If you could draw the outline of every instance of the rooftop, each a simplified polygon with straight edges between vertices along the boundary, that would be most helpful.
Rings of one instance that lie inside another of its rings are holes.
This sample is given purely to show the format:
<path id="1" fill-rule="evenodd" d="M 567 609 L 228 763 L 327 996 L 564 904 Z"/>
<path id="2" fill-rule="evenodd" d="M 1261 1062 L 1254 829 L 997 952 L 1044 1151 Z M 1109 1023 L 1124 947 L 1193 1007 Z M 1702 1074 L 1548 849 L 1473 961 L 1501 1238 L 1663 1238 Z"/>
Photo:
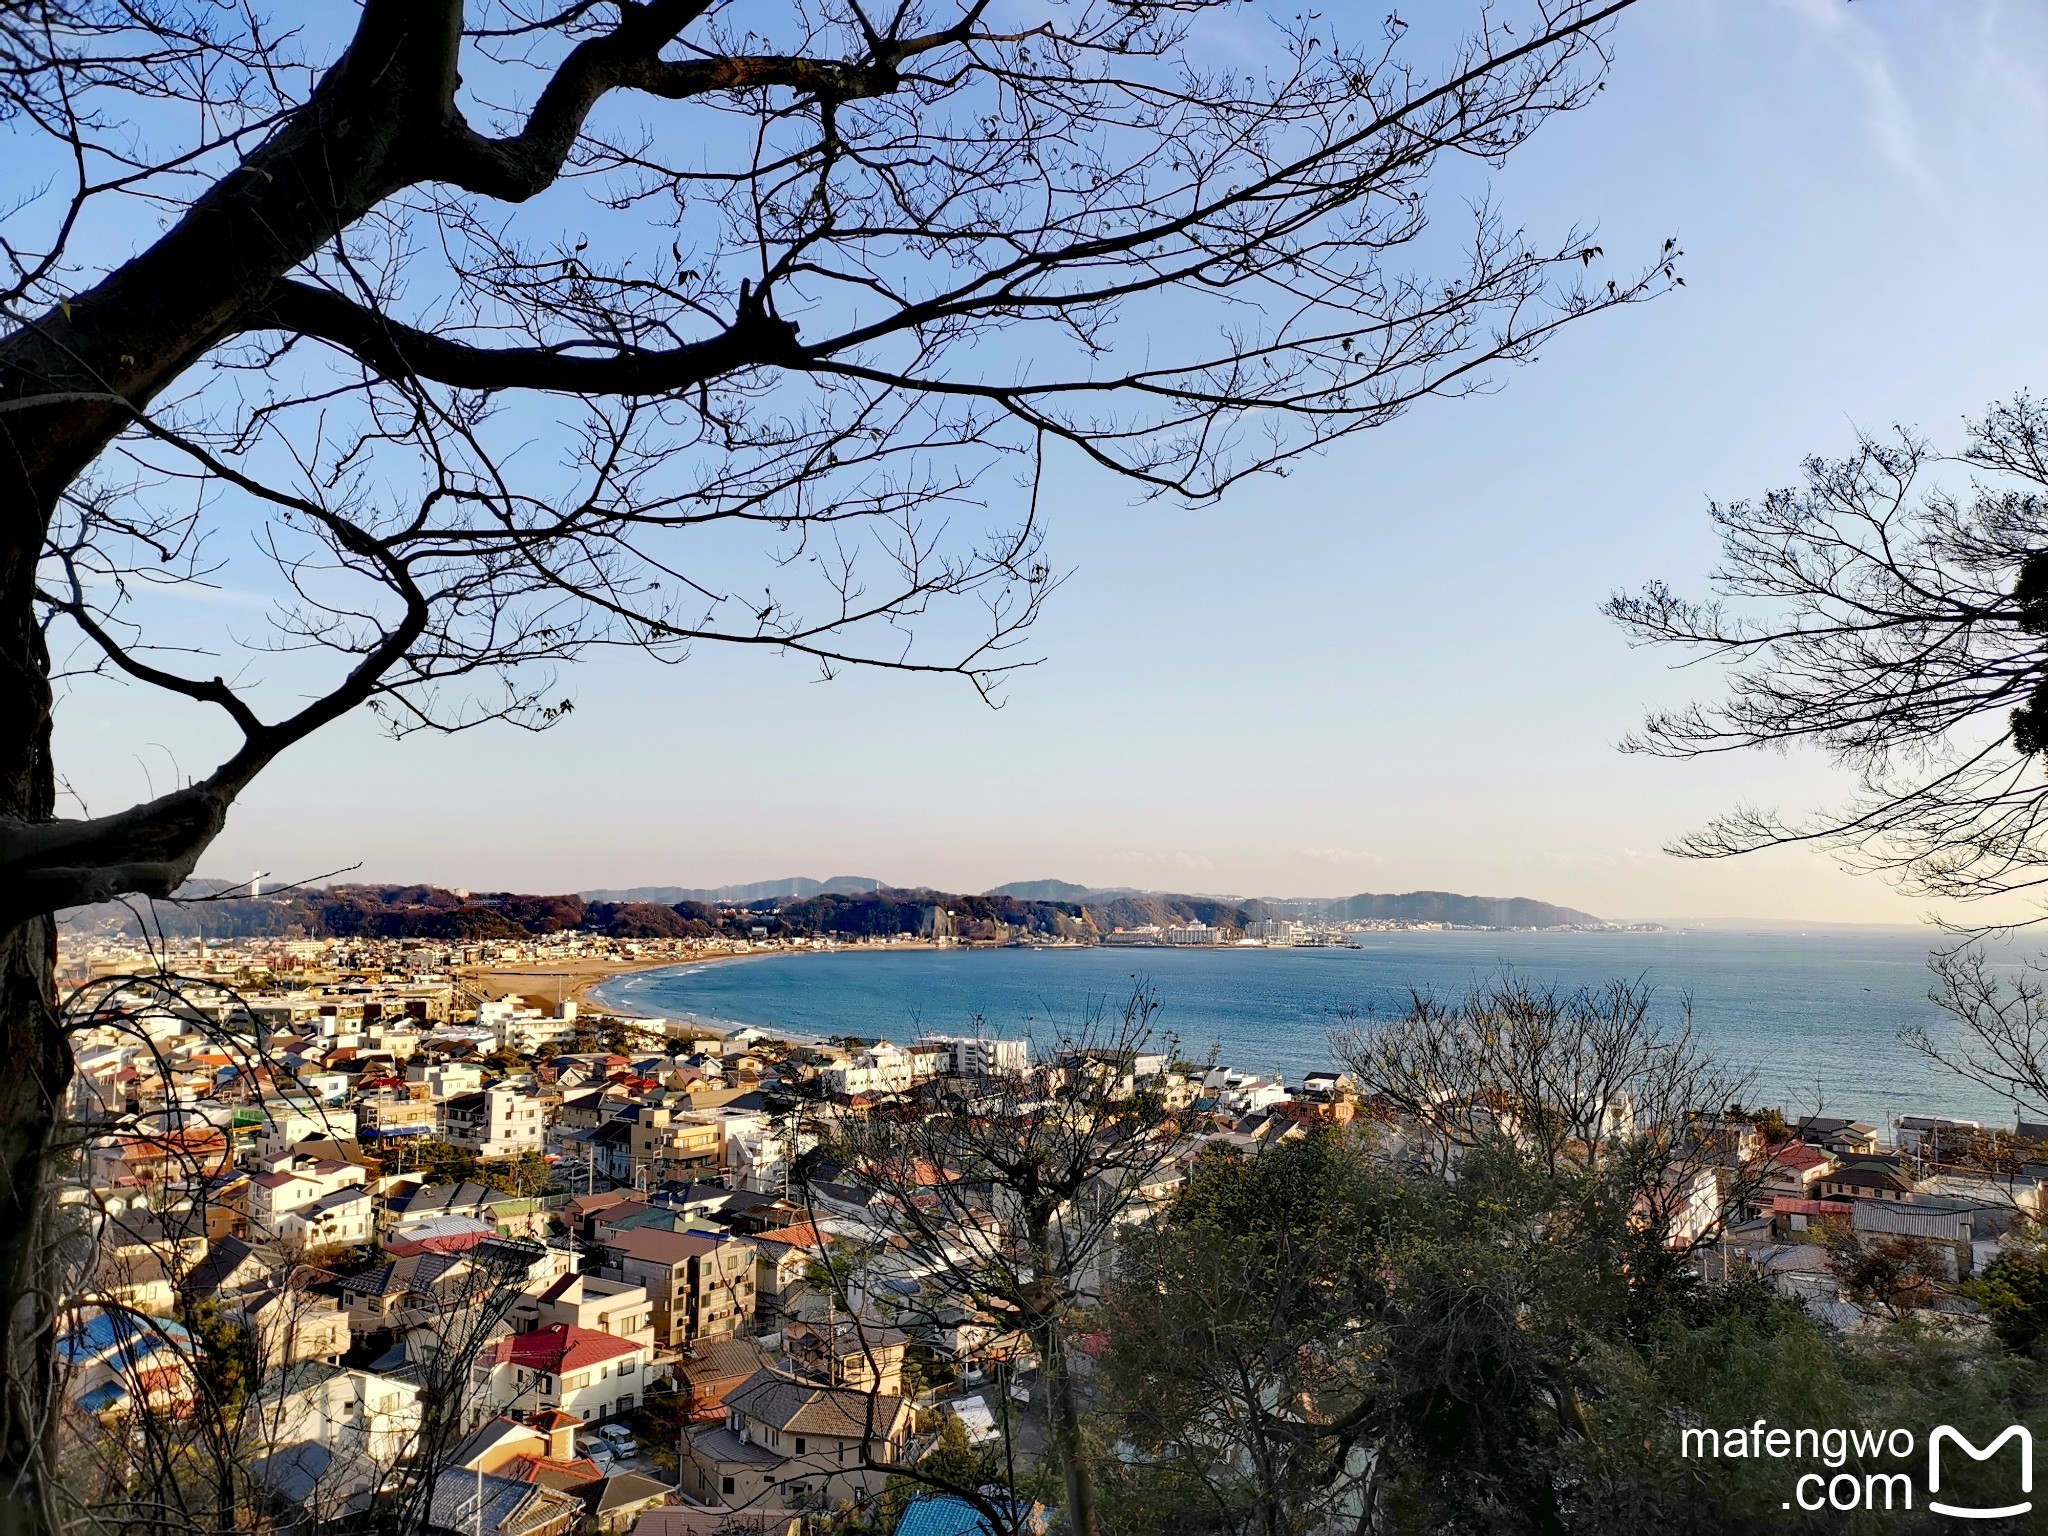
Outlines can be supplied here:
<path id="1" fill-rule="evenodd" d="M 811 1433 L 856 1440 L 866 1435 L 886 1436 L 893 1430 L 905 1407 L 903 1398 L 798 1380 L 765 1368 L 727 1395 L 727 1407 L 789 1433 Z"/>
<path id="2" fill-rule="evenodd" d="M 497 1362 L 514 1364 L 527 1369 L 558 1374 L 638 1353 L 640 1345 L 594 1330 L 558 1323 L 499 1340 L 497 1347 Z"/>
<path id="3" fill-rule="evenodd" d="M 737 1239 L 691 1232 L 665 1230 L 649 1227 L 619 1232 L 607 1241 L 606 1246 L 615 1252 L 645 1262 L 674 1265 L 711 1254 Z"/>

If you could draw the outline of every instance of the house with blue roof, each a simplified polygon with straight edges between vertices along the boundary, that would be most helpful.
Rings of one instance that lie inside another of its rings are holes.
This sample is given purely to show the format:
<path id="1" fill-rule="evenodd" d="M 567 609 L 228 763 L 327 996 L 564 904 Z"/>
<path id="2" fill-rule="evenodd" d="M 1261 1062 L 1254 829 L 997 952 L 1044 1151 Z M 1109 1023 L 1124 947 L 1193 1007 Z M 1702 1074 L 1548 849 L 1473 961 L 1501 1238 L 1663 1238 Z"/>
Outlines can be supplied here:
<path id="1" fill-rule="evenodd" d="M 914 1498 L 899 1517 L 893 1536 L 996 1536 L 986 1516 L 972 1504 L 956 1495 L 927 1493 Z M 1022 1504 L 993 1500 L 998 1508 L 1013 1512 L 1017 1528 L 1034 1533 L 1044 1528 L 1043 1509 L 1034 1505 L 1027 1511 Z"/>
<path id="2" fill-rule="evenodd" d="M 123 1413 L 138 1405 L 159 1413 L 180 1413 L 190 1406 L 197 1388 L 200 1347 L 188 1330 L 174 1320 L 95 1310 L 66 1331 L 57 1342 L 54 1353 L 69 1397 L 81 1409 L 97 1416 Z"/>

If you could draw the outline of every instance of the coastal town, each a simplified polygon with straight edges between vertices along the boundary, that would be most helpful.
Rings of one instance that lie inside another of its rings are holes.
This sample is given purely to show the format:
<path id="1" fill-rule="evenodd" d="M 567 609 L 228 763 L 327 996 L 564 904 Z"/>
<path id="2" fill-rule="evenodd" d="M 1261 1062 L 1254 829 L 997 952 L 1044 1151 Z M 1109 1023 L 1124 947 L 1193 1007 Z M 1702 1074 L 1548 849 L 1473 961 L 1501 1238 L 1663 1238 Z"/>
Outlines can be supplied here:
<path id="1" fill-rule="evenodd" d="M 137 1424 L 188 1421 L 231 1351 L 251 1362 L 239 1442 L 250 1490 L 277 1530 L 311 1530 L 403 1495 L 419 1500 L 420 1529 L 524 1536 L 593 1530 L 665 1535 L 855 1525 L 891 1536 L 961 1536 L 990 1527 L 972 1501 L 915 1484 L 921 1459 L 1002 1441 L 1018 1490 L 1043 1458 L 1048 1365 L 1038 1336 L 992 1307 L 911 1305 L 937 1264 L 899 1224 L 919 1197 L 825 1155 L 846 1128 L 880 1121 L 934 1084 L 1018 1116 L 1043 1112 L 999 1089 L 1031 1072 L 1113 1078 L 1113 1096 L 1154 1105 L 1157 1153 L 1117 1188 L 1082 1304 L 1114 1259 L 1114 1236 L 1170 1207 L 1206 1157 L 1261 1154 L 1323 1134 L 1368 1136 L 1387 1158 L 1426 1156 L 1433 1126 L 1362 1089 L 1339 1062 L 1294 1081 L 1145 1048 L 1093 1052 L 983 1034 L 823 1040 L 609 1012 L 586 996 L 591 980 L 639 965 L 682 962 L 674 947 L 556 939 L 454 947 L 422 941 L 250 940 L 145 955 L 113 939 L 75 940 L 63 958 L 75 988 L 73 1119 L 88 1135 L 63 1174 L 58 1206 L 83 1267 L 58 1332 L 67 1435 L 124 1454 Z M 1671 1244 L 1706 1279 L 1745 1273 L 1839 1331 L 1904 1311 L 1967 1318 L 1955 1288 L 1998 1262 L 2048 1206 L 2048 1125 L 1996 1126 L 1910 1113 L 1889 1124 L 1697 1104 L 1666 1173 Z M 1911 1251 L 1887 1288 L 1845 1260 Z M 1063 1370 L 1087 1393 L 1087 1344 Z"/>

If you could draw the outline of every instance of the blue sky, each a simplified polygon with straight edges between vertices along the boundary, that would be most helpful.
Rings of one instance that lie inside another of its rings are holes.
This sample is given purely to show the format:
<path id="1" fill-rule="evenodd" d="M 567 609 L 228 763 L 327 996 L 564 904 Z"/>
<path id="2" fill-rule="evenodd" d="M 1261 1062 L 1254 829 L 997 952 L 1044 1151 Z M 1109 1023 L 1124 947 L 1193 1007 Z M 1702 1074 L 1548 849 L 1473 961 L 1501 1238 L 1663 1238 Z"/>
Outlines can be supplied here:
<path id="1" fill-rule="evenodd" d="M 1799 755 L 1683 765 L 1624 758 L 1613 747 L 1645 707 L 1711 684 L 1630 649 L 1596 612 L 1610 590 L 1656 576 L 1696 590 L 1712 556 L 1704 503 L 1790 481 L 1800 458 L 1901 420 L 1953 441 L 1963 416 L 2020 387 L 2047 388 L 2048 299 L 2036 275 L 2048 228 L 2048 13 L 2024 4 L 1866 0 L 1654 0 L 1622 24 L 1611 87 L 1593 109 L 1553 124 L 1494 183 L 1509 212 L 1539 228 L 1594 219 L 1609 250 L 1637 249 L 1675 232 L 1687 251 L 1681 295 L 1572 329 L 1492 398 L 1427 406 L 1298 470 L 1198 511 L 1131 502 L 1127 488 L 1068 464 L 1047 488 L 1053 558 L 1074 571 L 1037 632 L 1040 664 L 991 712 L 965 686 L 857 673 L 821 685 L 801 663 L 705 651 L 680 669 L 602 657 L 572 675 L 577 712 L 555 732 L 387 742 L 359 720 L 306 744 L 244 797 L 205 870 L 302 876 L 360 861 L 363 877 L 544 890 L 854 873 L 961 890 L 1029 877 L 1271 895 L 1435 888 L 1544 897 L 1615 917 L 1913 921 L 1926 907 L 1802 853 L 1704 867 L 1668 859 L 1659 846 L 1737 799 L 1806 807 L 1840 787 L 1823 762 Z M 87 691 L 68 704 L 60 738 L 91 797 L 109 802 L 204 762 L 204 741 L 127 695 Z"/>

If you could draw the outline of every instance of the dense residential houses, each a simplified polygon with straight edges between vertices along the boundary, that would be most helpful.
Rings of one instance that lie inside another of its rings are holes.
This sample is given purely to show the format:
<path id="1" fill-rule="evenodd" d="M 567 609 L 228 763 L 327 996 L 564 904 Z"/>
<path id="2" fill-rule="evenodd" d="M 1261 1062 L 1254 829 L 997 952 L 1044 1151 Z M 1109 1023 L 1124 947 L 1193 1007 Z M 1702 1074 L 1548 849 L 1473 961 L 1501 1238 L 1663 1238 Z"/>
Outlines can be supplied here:
<path id="1" fill-rule="evenodd" d="M 905 1310 L 923 1278 L 875 1237 L 897 1212 L 888 1193 L 817 1159 L 817 1122 L 871 1114 L 926 1081 L 1000 1102 L 1002 1081 L 1033 1066 L 1027 1042 L 966 1034 L 897 1042 L 797 1043 L 655 1019 L 609 1020 L 562 1000 L 481 995 L 462 967 L 490 959 L 489 947 L 282 941 L 259 950 L 206 952 L 220 986 L 196 982 L 183 1002 L 141 999 L 130 1028 L 80 1036 L 75 1110 L 114 1118 L 83 1152 L 61 1203 L 95 1244 L 98 1304 L 68 1316 L 55 1344 L 71 1411 L 93 1426 L 189 1411 L 208 1348 L 184 1319 L 245 1331 L 264 1383 L 252 1396 L 247 1467 L 284 1522 L 345 1511 L 413 1474 L 432 1481 L 424 1528 L 524 1536 L 569 1530 L 754 1531 L 791 1536 L 791 1521 L 874 1493 L 952 1417 L 975 1437 L 994 1432 L 988 1402 L 967 1387 L 1033 1366 L 1033 1343 L 1004 1318 L 955 1304 Z M 1884 1129 L 1851 1119 L 1703 1109 L 1685 1122 L 1657 1199 L 1673 1237 L 1722 1274 L 1743 1266 L 1845 1327 L 1860 1315 L 1836 1282 L 1830 1253 L 1843 1241 L 1913 1239 L 1959 1279 L 1991 1262 L 2024 1219 L 2048 1210 L 2048 1131 L 1909 1114 Z M 1167 1054 L 1069 1051 L 1052 1069 L 1117 1096 L 1150 1094 L 1174 1116 L 1170 1154 L 1127 1195 L 1119 1220 L 1137 1221 L 1168 1203 L 1209 1148 L 1257 1152 L 1333 1127 L 1366 1127 L 1389 1157 L 1422 1158 L 1429 1138 L 1332 1070 L 1284 1076 L 1173 1061 Z M 421 1416 L 450 1393 L 461 1443 L 422 1469 Z M 852 1247 L 865 1254 L 853 1303 L 819 1283 L 823 1260 Z M 661 1399 L 674 1468 L 657 1479 L 636 1436 Z M 1629 1134 L 1634 1107 L 1620 1102 L 1602 1114 L 1595 1139 Z"/>

